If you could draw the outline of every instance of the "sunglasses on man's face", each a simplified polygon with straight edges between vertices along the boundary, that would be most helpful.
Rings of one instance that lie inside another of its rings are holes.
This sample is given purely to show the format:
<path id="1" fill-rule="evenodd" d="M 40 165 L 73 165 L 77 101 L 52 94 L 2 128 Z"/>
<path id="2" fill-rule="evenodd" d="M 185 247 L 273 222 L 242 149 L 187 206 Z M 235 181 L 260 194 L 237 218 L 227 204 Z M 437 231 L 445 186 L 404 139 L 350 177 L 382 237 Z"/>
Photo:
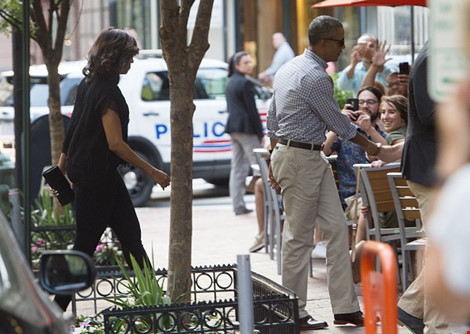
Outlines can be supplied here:
<path id="1" fill-rule="evenodd" d="M 345 40 L 343 39 L 339 40 L 337 39 L 327 38 L 323 38 L 324 40 L 328 40 L 337 42 L 337 43 L 340 47 L 344 47 L 345 45 Z"/>

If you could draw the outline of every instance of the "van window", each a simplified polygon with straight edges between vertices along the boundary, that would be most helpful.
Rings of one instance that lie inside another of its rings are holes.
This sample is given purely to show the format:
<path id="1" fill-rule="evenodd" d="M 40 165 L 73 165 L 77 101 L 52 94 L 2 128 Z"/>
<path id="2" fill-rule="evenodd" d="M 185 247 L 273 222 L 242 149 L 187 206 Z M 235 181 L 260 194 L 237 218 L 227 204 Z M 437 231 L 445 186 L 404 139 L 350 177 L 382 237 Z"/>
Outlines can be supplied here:
<path id="1" fill-rule="evenodd" d="M 225 69 L 217 68 L 206 68 L 202 69 L 199 69 L 195 82 L 194 91 L 194 99 L 225 99 L 225 87 L 227 80 L 227 72 Z M 145 75 L 143 82 L 141 93 L 141 99 L 144 101 L 154 101 L 169 100 L 169 81 L 167 72 L 150 72 Z"/>
<path id="2" fill-rule="evenodd" d="M 209 99 L 225 99 L 225 89 L 228 77 L 227 76 L 227 70 L 220 68 L 200 68 L 197 73 L 197 77 L 200 81 L 204 87 L 206 93 Z"/>
<path id="3" fill-rule="evenodd" d="M 30 88 L 30 107 L 47 107 L 48 103 L 49 89 L 46 77 L 31 77 Z M 64 106 L 73 105 L 76 97 L 78 86 L 82 78 L 65 78 L 60 81 L 61 105 Z M 7 78 L 2 78 L 0 82 L 0 106 L 13 106 L 13 86 Z"/>
<path id="4" fill-rule="evenodd" d="M 151 72 L 146 74 L 144 78 L 141 93 L 141 97 L 143 101 L 154 101 L 169 100 L 169 81 L 167 72 L 159 72 L 155 73 Z"/>
<path id="5" fill-rule="evenodd" d="M 83 78 L 66 78 L 61 81 L 60 85 L 61 93 L 61 105 L 66 106 L 70 106 L 74 105 L 78 88 L 79 85 L 82 79 Z"/>

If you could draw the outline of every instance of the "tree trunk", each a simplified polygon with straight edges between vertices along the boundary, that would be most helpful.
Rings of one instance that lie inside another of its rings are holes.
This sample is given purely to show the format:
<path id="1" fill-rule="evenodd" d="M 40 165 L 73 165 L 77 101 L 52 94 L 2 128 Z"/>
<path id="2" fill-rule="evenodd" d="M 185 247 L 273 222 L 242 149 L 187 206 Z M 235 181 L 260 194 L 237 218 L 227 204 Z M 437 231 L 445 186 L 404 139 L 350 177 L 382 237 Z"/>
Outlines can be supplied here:
<path id="1" fill-rule="evenodd" d="M 172 144 L 171 151 L 171 175 L 172 179 L 171 196 L 171 225 L 170 234 L 168 290 L 173 300 L 190 291 L 191 285 L 190 275 L 191 271 L 192 237 L 192 173 L 193 161 L 192 157 L 193 147 L 193 137 L 192 116 L 195 108 L 193 102 L 193 94 L 194 80 L 186 78 L 184 74 L 174 78 L 171 90 L 177 98 L 171 97 L 171 140 Z M 190 296 L 186 294 L 183 300 L 188 301 Z"/>
<path id="2" fill-rule="evenodd" d="M 64 137 L 64 125 L 61 112 L 60 93 L 60 77 L 58 71 L 58 64 L 53 64 L 52 66 L 48 66 L 48 75 L 49 97 L 48 101 L 49 111 L 49 123 L 51 147 L 51 164 L 57 164 L 62 148 Z"/>
<path id="3" fill-rule="evenodd" d="M 163 54 L 168 66 L 170 87 L 171 116 L 171 176 L 172 180 L 171 195 L 170 238 L 167 292 L 173 301 L 179 298 L 186 302 L 190 299 L 191 277 L 192 216 L 192 196 L 193 138 L 192 117 L 195 110 L 193 99 L 194 81 L 201 61 L 209 46 L 208 41 L 208 36 L 213 0 L 201 1 L 198 10 L 195 27 L 190 45 L 187 47 L 187 25 L 189 12 L 195 0 L 162 0 L 161 5 L 163 19 L 160 34 L 162 42 Z M 180 1 L 181 6 L 177 6 Z"/>
<path id="4" fill-rule="evenodd" d="M 70 9 L 70 0 L 50 0 L 46 1 L 42 0 L 33 0 L 32 4 L 31 19 L 38 28 L 36 32 L 36 39 L 41 49 L 48 72 L 48 81 L 49 95 L 48 104 L 50 111 L 49 118 L 49 122 L 51 146 L 51 164 L 57 163 L 61 152 L 64 136 L 64 127 L 61 113 L 60 92 L 60 78 L 58 72 L 58 67 L 62 58 L 65 32 Z"/>

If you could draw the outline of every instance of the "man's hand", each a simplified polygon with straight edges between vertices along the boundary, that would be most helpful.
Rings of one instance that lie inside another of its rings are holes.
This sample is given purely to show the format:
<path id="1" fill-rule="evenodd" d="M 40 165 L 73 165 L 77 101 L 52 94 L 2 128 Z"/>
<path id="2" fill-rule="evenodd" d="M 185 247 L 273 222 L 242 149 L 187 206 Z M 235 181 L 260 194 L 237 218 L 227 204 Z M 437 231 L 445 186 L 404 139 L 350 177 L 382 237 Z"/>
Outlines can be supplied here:
<path id="1" fill-rule="evenodd" d="M 350 104 L 345 103 L 343 111 L 342 109 L 341 112 L 349 118 L 351 122 L 355 122 L 358 118 L 359 117 L 359 113 L 358 111 L 354 111 L 352 110 L 353 106 Z"/>
<path id="2" fill-rule="evenodd" d="M 409 84 L 409 75 L 407 74 L 398 74 L 398 77 L 400 84 L 408 86 Z"/>
<path id="3" fill-rule="evenodd" d="M 392 59 L 393 58 L 390 58 L 386 59 L 386 56 L 389 51 L 391 47 L 391 45 L 387 46 L 386 41 L 379 43 L 377 50 L 372 58 L 372 64 L 378 68 L 378 72 L 382 72 L 384 64 Z"/>
<path id="4" fill-rule="evenodd" d="M 369 135 L 370 135 L 371 131 L 373 128 L 370 115 L 365 112 L 358 112 L 358 116 L 359 116 L 355 122 L 356 126 L 357 125 Z"/>
<path id="5" fill-rule="evenodd" d="M 359 45 L 357 45 L 353 47 L 351 55 L 351 64 L 354 66 L 358 64 L 361 60 L 363 55 L 363 47 Z"/>
<path id="6" fill-rule="evenodd" d="M 271 164 L 269 164 L 268 175 L 268 182 L 271 188 L 276 190 L 276 191 L 280 192 L 281 188 L 280 186 L 275 179 L 273 175 L 272 168 L 271 169 Z"/>

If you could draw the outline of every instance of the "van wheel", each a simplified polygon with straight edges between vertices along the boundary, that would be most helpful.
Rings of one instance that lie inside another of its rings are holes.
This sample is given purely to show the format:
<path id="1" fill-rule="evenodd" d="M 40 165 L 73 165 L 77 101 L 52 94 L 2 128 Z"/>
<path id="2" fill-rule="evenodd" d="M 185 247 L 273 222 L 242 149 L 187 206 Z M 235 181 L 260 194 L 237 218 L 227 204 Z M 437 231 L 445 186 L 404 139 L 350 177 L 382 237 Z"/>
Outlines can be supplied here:
<path id="1" fill-rule="evenodd" d="M 119 167 L 119 171 L 129 192 L 131 198 L 134 206 L 138 207 L 140 206 L 144 206 L 149 199 L 155 184 L 151 177 L 147 175 L 144 171 L 131 165 L 127 164 L 128 165 L 122 165 Z M 135 152 L 140 155 L 144 160 L 149 161 L 146 155 L 140 152 Z"/>

